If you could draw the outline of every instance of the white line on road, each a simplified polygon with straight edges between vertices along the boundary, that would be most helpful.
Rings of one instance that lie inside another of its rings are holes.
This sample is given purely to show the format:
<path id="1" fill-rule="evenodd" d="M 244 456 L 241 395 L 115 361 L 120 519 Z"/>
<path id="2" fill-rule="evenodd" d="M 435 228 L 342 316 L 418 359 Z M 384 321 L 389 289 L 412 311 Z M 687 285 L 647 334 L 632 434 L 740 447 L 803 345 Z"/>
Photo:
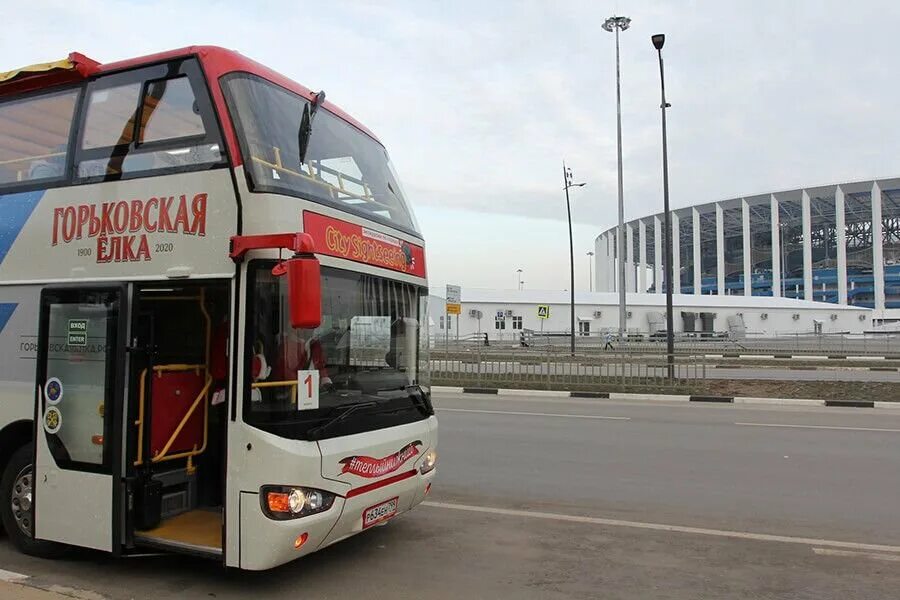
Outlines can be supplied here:
<path id="1" fill-rule="evenodd" d="M 883 432 L 900 433 L 900 429 L 876 428 L 855 427 L 843 426 L 800 425 L 788 424 L 758 423 L 744 422 L 738 422 L 734 425 L 745 426 L 763 427 L 786 428 L 821 429 L 828 430 L 866 431 L 869 432 Z"/>
<path id="2" fill-rule="evenodd" d="M 818 555 L 858 558 L 868 558 L 878 560 L 896 562 L 900 562 L 900 556 L 892 554 L 887 554 L 844 550 L 840 550 L 825 548 L 812 548 L 813 552 Z"/>
<path id="3" fill-rule="evenodd" d="M 19 582 L 28 579 L 30 576 L 18 573 L 4 570 L 0 569 L 0 581 L 9 582 Z"/>
<path id="4" fill-rule="evenodd" d="M 812 546 L 877 552 L 900 553 L 900 546 L 841 541 L 736 531 L 722 530 L 664 524 L 562 514 L 450 503 L 425 501 L 422 505 L 438 508 L 480 513 L 597 525 L 661 531 L 718 537 L 759 541 L 798 544 Z"/>
<path id="5" fill-rule="evenodd" d="M 632 420 L 628 417 L 606 416 L 568 414 L 533 412 L 503 411 L 497 410 L 468 409 L 446 408 L 436 408 L 437 411 L 491 414 L 523 416 L 534 416 L 545 417 L 568 418 L 604 420 Z"/>

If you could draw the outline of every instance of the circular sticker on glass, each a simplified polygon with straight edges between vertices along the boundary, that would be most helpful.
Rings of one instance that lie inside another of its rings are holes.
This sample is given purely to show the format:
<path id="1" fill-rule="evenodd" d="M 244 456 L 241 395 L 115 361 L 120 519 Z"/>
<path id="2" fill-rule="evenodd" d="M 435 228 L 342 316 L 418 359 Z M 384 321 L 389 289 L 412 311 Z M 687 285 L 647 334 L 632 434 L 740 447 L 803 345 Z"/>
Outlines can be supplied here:
<path id="1" fill-rule="evenodd" d="M 49 404 L 53 405 L 58 404 L 62 399 L 64 390 L 61 382 L 58 378 L 54 377 L 48 380 L 45 385 L 45 396 Z"/>
<path id="2" fill-rule="evenodd" d="M 47 433 L 55 434 L 60 430 L 62 422 L 62 416 L 60 410 L 55 406 L 51 406 L 47 408 L 44 417 L 44 428 Z"/>

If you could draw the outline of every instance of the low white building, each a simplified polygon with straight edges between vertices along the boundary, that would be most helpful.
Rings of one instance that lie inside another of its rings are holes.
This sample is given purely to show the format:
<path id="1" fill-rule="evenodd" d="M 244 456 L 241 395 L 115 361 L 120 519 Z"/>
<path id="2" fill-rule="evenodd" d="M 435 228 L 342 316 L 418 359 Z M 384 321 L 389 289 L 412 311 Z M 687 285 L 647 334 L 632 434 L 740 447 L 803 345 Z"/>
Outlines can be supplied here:
<path id="1" fill-rule="evenodd" d="M 696 295 L 674 295 L 674 332 L 703 332 L 736 335 L 768 336 L 810 333 L 861 333 L 870 327 L 872 310 L 866 308 L 776 297 Z M 487 333 L 491 340 L 516 339 L 523 330 L 561 333 L 570 331 L 570 293 L 562 290 L 511 290 L 462 288 L 461 315 L 446 315 L 444 299 L 432 295 L 430 306 L 432 336 L 465 338 L 477 334 Z M 618 332 L 619 323 L 618 294 L 603 292 L 575 292 L 576 328 L 582 333 Z M 665 295 L 629 293 L 627 297 L 627 329 L 629 334 L 648 335 L 665 329 Z M 541 318 L 547 309 L 541 307 L 549 308 L 549 317 Z"/>

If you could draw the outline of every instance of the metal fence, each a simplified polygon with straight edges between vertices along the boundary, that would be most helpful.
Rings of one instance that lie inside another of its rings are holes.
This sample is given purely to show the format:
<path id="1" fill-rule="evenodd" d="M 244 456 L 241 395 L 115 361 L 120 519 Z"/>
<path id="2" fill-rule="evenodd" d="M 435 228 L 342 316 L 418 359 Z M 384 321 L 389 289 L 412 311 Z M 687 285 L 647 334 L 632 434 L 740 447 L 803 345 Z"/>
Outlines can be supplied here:
<path id="1" fill-rule="evenodd" d="M 484 387 L 509 387 L 585 389 L 599 388 L 605 386 L 628 387 L 679 388 L 706 378 L 707 365 L 703 357 L 679 355 L 677 363 L 673 365 L 673 378 L 668 378 L 668 367 L 665 354 L 661 356 L 623 352 L 606 352 L 602 354 L 572 354 L 549 345 L 539 348 L 521 348 L 511 352 L 495 347 L 461 343 L 434 348 L 430 362 L 432 382 L 437 385 Z"/>
<path id="2" fill-rule="evenodd" d="M 676 334 L 675 339 L 675 353 L 679 356 L 729 355 L 733 354 L 783 357 L 820 356 L 838 357 L 855 356 L 880 357 L 900 359 L 900 334 L 788 334 L 769 336 L 749 334 L 739 337 L 703 337 L 699 334 Z M 437 350 L 449 350 L 460 347 L 473 348 L 513 348 L 564 352 L 569 349 L 571 341 L 569 332 L 538 332 L 523 330 L 498 338 L 490 338 L 485 334 L 473 334 L 459 339 L 437 336 L 432 339 L 432 347 Z M 631 335 L 621 341 L 616 335 L 610 340 L 613 351 L 625 353 L 665 354 L 665 334 L 653 336 Z M 607 336 L 602 333 L 574 336 L 578 353 L 600 353 L 607 345 Z"/>

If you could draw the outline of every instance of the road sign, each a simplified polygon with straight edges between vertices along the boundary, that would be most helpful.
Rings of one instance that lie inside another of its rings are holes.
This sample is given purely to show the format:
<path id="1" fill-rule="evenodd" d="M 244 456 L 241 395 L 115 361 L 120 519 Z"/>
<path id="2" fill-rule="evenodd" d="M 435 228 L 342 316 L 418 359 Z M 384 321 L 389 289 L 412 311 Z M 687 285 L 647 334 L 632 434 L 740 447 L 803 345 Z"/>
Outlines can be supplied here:
<path id="1" fill-rule="evenodd" d="M 550 305 L 537 305 L 537 314 L 538 318 L 543 319 L 550 319 Z"/>
<path id="2" fill-rule="evenodd" d="M 446 310 L 447 314 L 459 315 L 461 312 L 461 287 L 457 285 L 446 285 Z"/>

